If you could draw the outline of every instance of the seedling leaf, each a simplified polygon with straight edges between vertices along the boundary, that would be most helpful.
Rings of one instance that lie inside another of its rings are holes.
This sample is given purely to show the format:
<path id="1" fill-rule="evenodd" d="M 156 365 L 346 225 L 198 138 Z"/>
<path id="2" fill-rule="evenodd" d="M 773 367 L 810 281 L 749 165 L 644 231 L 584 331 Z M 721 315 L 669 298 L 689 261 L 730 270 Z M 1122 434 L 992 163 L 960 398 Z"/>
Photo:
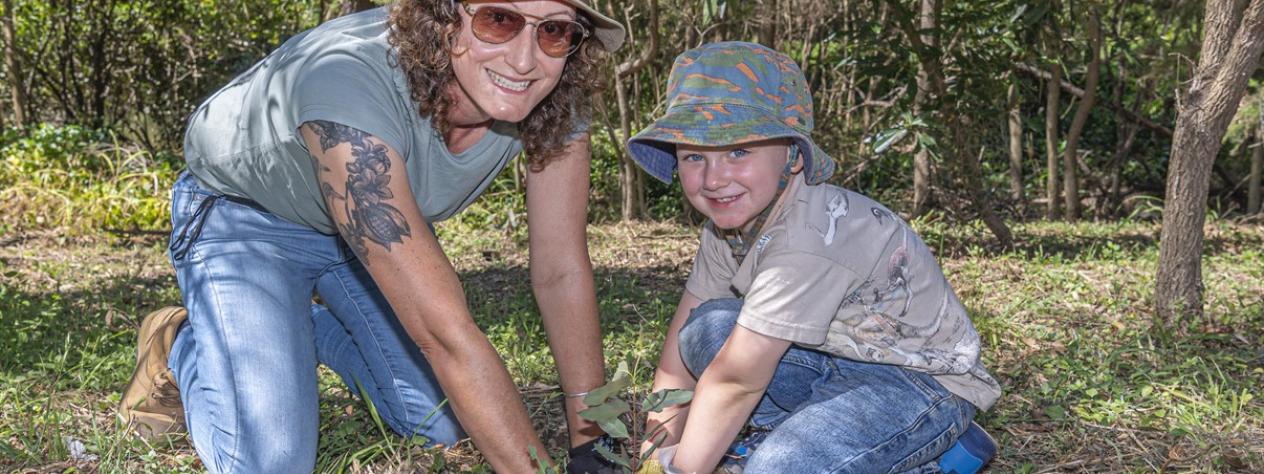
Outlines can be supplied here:
<path id="1" fill-rule="evenodd" d="M 604 404 L 610 397 L 624 391 L 631 384 L 630 375 L 626 362 L 620 362 L 611 381 L 606 384 L 591 391 L 584 397 L 584 403 L 588 406 L 592 407 Z"/>
<path id="2" fill-rule="evenodd" d="M 626 469 L 631 470 L 631 467 L 628 461 L 623 455 L 617 454 L 601 443 L 595 443 L 594 448 L 598 453 L 600 455 L 610 461 L 620 465 Z"/>
<path id="3" fill-rule="evenodd" d="M 692 400 L 693 392 L 689 390 L 679 389 L 665 389 L 653 393 L 646 397 L 641 404 L 644 411 L 659 412 L 669 406 L 684 404 Z"/>
<path id="4" fill-rule="evenodd" d="M 630 410 L 629 404 L 621 399 L 616 398 L 598 406 L 591 407 L 580 412 L 580 416 L 585 419 L 591 421 L 600 422 L 617 418 Z"/>

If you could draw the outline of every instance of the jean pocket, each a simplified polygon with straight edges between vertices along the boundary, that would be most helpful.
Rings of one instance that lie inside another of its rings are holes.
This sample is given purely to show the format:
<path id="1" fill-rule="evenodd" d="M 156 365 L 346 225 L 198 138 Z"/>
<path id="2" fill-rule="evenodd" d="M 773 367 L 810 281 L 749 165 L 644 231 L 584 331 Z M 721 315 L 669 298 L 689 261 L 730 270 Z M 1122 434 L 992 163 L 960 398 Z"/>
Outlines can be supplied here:
<path id="1" fill-rule="evenodd" d="M 174 228 L 168 250 L 170 257 L 173 261 L 183 260 L 194 243 L 200 237 L 203 227 L 211 209 L 218 200 L 219 196 L 213 195 L 208 196 L 197 193 L 191 193 L 193 197 L 188 205 L 197 206 L 179 228 Z"/>
<path id="2" fill-rule="evenodd" d="M 961 431 L 958 423 L 950 423 L 946 429 L 927 443 L 896 463 L 889 472 L 895 473 L 906 472 L 935 460 L 943 453 L 948 450 L 960 435 Z"/>

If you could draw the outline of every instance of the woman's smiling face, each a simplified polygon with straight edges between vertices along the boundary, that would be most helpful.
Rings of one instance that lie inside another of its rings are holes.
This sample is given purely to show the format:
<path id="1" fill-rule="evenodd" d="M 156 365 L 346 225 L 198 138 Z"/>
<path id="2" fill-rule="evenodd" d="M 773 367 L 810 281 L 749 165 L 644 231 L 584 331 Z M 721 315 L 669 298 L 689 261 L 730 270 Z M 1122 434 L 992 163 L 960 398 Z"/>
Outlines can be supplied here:
<path id="1" fill-rule="evenodd" d="M 457 99 L 453 119 L 456 124 L 478 123 L 490 119 L 509 122 L 521 122 L 551 92 L 560 80 L 567 58 L 550 57 L 537 45 L 535 25 L 528 24 L 512 38 L 500 44 L 487 43 L 476 37 L 471 29 L 472 18 L 469 12 L 488 7 L 502 8 L 523 15 L 531 24 L 547 19 L 575 20 L 577 14 L 573 7 L 555 0 L 528 0 L 529 1 L 493 2 L 471 1 L 458 7 L 462 23 L 461 30 L 452 51 L 452 67 L 457 80 Z"/>

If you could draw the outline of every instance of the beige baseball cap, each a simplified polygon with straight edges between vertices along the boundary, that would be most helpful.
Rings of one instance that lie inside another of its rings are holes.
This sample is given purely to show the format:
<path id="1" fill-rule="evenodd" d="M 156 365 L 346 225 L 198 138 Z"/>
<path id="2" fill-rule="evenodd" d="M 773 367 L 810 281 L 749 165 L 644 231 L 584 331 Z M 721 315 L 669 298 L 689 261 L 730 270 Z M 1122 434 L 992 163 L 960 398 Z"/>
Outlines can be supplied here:
<path id="1" fill-rule="evenodd" d="M 595 31 L 595 36 L 607 52 L 613 52 L 619 49 L 625 41 L 625 31 L 622 25 L 618 22 L 600 13 L 585 2 L 580 0 L 558 0 L 574 7 L 585 14 L 592 21 Z"/>

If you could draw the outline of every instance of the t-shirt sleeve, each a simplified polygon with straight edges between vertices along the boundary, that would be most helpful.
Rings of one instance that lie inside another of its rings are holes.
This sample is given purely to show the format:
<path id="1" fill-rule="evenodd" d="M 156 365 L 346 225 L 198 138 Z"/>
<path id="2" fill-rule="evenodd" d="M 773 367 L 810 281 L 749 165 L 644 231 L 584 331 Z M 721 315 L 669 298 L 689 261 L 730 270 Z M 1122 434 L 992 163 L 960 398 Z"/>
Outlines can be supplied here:
<path id="1" fill-rule="evenodd" d="M 403 157 L 409 152 L 405 148 L 407 134 L 404 129 L 410 121 L 404 119 L 397 108 L 396 88 L 389 71 L 384 71 L 352 52 L 333 50 L 319 55 L 301 69 L 302 78 L 296 81 L 293 96 L 297 110 L 296 125 L 319 120 L 335 122 L 366 132 L 382 140 Z"/>
<path id="2" fill-rule="evenodd" d="M 566 140 L 567 144 L 590 132 L 591 126 L 591 114 L 580 111 L 574 111 L 572 114 L 572 129 Z"/>
<path id="3" fill-rule="evenodd" d="M 757 333 L 805 345 L 815 346 L 825 342 L 830 326 L 844 300 L 859 281 L 854 272 L 824 257 L 805 253 L 787 253 L 767 256 L 761 261 L 736 323 Z"/>
<path id="4" fill-rule="evenodd" d="M 735 261 L 732 257 L 727 243 L 717 238 L 709 226 L 703 230 L 690 275 L 686 283 L 686 290 L 703 301 L 720 298 L 731 298 L 736 296 L 732 289 Z"/>

